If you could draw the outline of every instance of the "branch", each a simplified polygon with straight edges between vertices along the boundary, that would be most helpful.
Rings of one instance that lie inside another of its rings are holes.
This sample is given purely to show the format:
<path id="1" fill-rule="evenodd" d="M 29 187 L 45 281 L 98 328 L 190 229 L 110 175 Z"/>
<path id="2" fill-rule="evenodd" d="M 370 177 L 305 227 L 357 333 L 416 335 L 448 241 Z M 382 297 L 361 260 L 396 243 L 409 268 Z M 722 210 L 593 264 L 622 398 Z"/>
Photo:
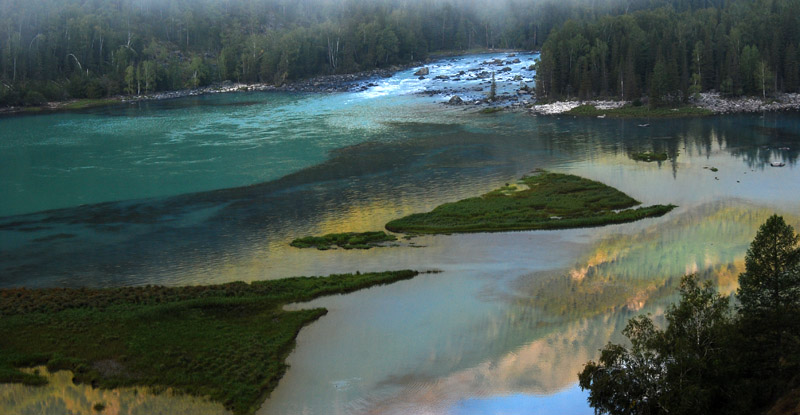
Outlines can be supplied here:
<path id="1" fill-rule="evenodd" d="M 82 70 L 82 66 L 77 58 L 74 54 L 70 53 L 66 55 L 68 56 L 66 57 L 72 56 L 75 60 L 78 65 L 80 70 Z"/>

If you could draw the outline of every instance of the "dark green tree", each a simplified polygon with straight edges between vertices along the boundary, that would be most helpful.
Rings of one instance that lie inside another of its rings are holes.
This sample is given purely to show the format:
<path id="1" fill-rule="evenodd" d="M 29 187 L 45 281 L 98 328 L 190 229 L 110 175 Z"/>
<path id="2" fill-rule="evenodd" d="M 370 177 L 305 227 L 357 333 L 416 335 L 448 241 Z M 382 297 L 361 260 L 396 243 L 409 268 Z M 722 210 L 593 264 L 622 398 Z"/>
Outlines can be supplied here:
<path id="1" fill-rule="evenodd" d="M 706 414 L 721 413 L 726 381 L 726 358 L 724 351 L 731 325 L 729 301 L 727 297 L 718 295 L 709 282 L 700 283 L 695 275 L 683 277 L 680 287 L 681 299 L 679 303 L 670 307 L 666 313 L 667 326 L 665 330 L 658 329 L 648 316 L 640 316 L 630 320 L 623 333 L 631 342 L 630 349 L 618 344 L 609 344 L 603 349 L 598 362 L 589 361 L 579 375 L 579 384 L 582 389 L 590 391 L 589 402 L 598 414 L 644 414 L 689 413 Z"/>
<path id="2" fill-rule="evenodd" d="M 759 351 L 754 359 L 766 370 L 784 372 L 790 364 L 797 364 L 798 343 L 800 310 L 800 251 L 797 246 L 800 239 L 791 225 L 786 224 L 782 217 L 773 214 L 760 228 L 745 257 L 746 271 L 739 276 L 738 298 L 740 303 L 738 310 L 743 328 L 748 334 L 746 341 Z"/>
<path id="3" fill-rule="evenodd" d="M 649 98 L 651 107 L 659 107 L 670 101 L 667 96 L 670 87 L 666 65 L 663 58 L 660 57 L 656 63 L 651 77 L 650 94 Z"/>

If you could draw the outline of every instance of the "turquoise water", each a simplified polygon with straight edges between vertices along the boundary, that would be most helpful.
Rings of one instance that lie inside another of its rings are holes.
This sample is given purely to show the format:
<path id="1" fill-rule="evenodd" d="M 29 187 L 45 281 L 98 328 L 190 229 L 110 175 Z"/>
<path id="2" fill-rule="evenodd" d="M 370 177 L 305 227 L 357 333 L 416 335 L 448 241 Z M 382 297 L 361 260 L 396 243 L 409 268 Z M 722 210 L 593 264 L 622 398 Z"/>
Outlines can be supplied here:
<path id="1" fill-rule="evenodd" d="M 238 93 L 107 108 L 78 113 L 0 118 L 0 195 L 0 286 L 108 286 L 154 284 L 180 285 L 406 268 L 443 270 L 391 285 L 293 306 L 329 308 L 329 314 L 301 331 L 287 374 L 259 412 L 263 414 L 355 414 L 590 413 L 574 375 L 608 340 L 617 341 L 627 319 L 643 311 L 659 316 L 673 299 L 674 285 L 683 273 L 698 272 L 714 280 L 722 290 L 733 290 L 745 250 L 761 222 L 775 211 L 800 225 L 800 116 L 795 112 L 738 115 L 678 120 L 649 120 L 650 127 L 638 127 L 642 121 L 563 117 L 535 117 L 522 113 L 477 114 L 474 106 L 445 107 L 456 81 L 434 81 L 433 74 L 472 69 L 487 57 L 460 57 L 431 65 L 431 77 L 420 82 L 410 69 L 359 92 L 328 94 Z M 663 217 L 622 225 L 575 230 L 419 237 L 412 246 L 348 251 L 297 250 L 287 245 L 294 237 L 331 232 L 378 230 L 389 220 L 494 189 L 538 168 L 578 174 L 612 185 L 647 204 L 674 203 L 680 207 Z M 670 159 L 659 163 L 636 162 L 631 154 L 651 150 L 668 152 Z M 41 390 L 4 390 L 18 402 L 36 403 Z M 148 401 L 141 404 L 168 409 L 168 404 Z M 24 413 L 24 405 L 8 409 L 3 412 Z M 784 161 L 786 167 L 770 167 L 769 161 Z M 418 95 L 425 87 L 440 92 Z M 469 88 L 486 87 L 475 79 Z"/>
<path id="2" fill-rule="evenodd" d="M 287 174 L 323 161 L 330 150 L 372 139 L 385 140 L 397 138 L 399 134 L 381 123 L 402 120 L 408 115 L 395 112 L 393 108 L 401 105 L 403 98 L 385 99 L 381 108 L 370 107 L 368 99 L 355 100 L 352 94 L 322 95 L 291 94 L 274 92 L 210 95 L 170 101 L 132 104 L 75 113 L 0 118 L 2 137 L 0 141 L 0 192 L 5 196 L 0 208 L 0 216 L 4 216 L 102 202 L 165 196 L 254 184 L 276 179 Z M 402 106 L 409 113 L 413 114 L 413 108 Z"/>

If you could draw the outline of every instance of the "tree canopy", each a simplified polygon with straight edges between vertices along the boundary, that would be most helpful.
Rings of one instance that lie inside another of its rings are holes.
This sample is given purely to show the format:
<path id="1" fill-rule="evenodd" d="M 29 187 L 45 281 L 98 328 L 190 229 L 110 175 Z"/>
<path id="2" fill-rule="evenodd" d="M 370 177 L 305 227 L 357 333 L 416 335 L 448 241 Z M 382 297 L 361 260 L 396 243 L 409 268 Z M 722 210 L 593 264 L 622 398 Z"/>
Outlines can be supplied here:
<path id="1" fill-rule="evenodd" d="M 226 80 L 277 84 L 314 75 L 348 73 L 422 60 L 435 51 L 461 51 L 479 48 L 539 48 L 551 29 L 564 21 L 601 10 L 588 0 L 506 0 L 487 3 L 475 0 L 223 0 L 0 0 L 0 106 L 30 104 L 69 98 L 95 98 L 123 93 L 132 94 L 188 88 Z M 601 8 L 606 12 L 619 11 L 623 0 L 614 0 Z"/>
<path id="2" fill-rule="evenodd" d="M 554 99 L 569 97 L 615 97 L 630 100 L 647 95 L 654 106 L 683 102 L 697 92 L 715 90 L 731 95 L 754 95 L 764 97 L 775 91 L 797 92 L 800 87 L 800 66 L 797 53 L 800 36 L 800 3 L 793 0 L 741 0 L 702 2 L 654 1 L 648 7 L 635 12 L 573 20 L 552 31 L 544 43 L 537 78 L 537 94 Z"/>
<path id="3" fill-rule="evenodd" d="M 590 391 L 589 403 L 599 414 L 756 414 L 781 396 L 788 388 L 797 386 L 792 380 L 800 361 L 800 344 L 798 340 L 800 313 L 800 271 L 798 253 L 798 234 L 779 216 L 771 216 L 759 230 L 746 255 L 746 271 L 739 276 L 740 287 L 737 294 L 738 312 L 734 314 L 727 297 L 718 295 L 709 282 L 702 283 L 694 276 L 683 277 L 680 290 L 681 300 L 666 311 L 666 329 L 659 329 L 648 315 L 632 319 L 623 332 L 630 340 L 631 348 L 611 343 L 602 350 L 598 362 L 589 361 L 579 375 L 580 388 Z"/>

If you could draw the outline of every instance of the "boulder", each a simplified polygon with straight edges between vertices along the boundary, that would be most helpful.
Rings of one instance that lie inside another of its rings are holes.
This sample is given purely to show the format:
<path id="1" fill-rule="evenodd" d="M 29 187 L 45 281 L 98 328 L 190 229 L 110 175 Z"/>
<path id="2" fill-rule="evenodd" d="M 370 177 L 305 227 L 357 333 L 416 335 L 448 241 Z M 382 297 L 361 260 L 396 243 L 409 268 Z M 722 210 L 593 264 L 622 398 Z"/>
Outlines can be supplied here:
<path id="1" fill-rule="evenodd" d="M 434 79 L 441 80 L 445 80 L 449 79 L 449 76 L 445 75 L 439 75 L 434 78 Z"/>
<path id="2" fill-rule="evenodd" d="M 423 67 L 414 73 L 414 76 L 424 76 L 429 74 L 429 68 L 427 67 Z"/>
<path id="3" fill-rule="evenodd" d="M 448 104 L 453 105 L 458 105 L 463 103 L 463 100 L 457 95 L 455 95 L 448 100 Z"/>
<path id="4" fill-rule="evenodd" d="M 507 66 L 503 68 L 499 71 L 502 72 L 510 72 L 512 69 L 509 67 Z"/>
<path id="5" fill-rule="evenodd" d="M 422 80 L 427 79 L 423 76 L 419 76 L 418 79 L 420 80 Z"/>

